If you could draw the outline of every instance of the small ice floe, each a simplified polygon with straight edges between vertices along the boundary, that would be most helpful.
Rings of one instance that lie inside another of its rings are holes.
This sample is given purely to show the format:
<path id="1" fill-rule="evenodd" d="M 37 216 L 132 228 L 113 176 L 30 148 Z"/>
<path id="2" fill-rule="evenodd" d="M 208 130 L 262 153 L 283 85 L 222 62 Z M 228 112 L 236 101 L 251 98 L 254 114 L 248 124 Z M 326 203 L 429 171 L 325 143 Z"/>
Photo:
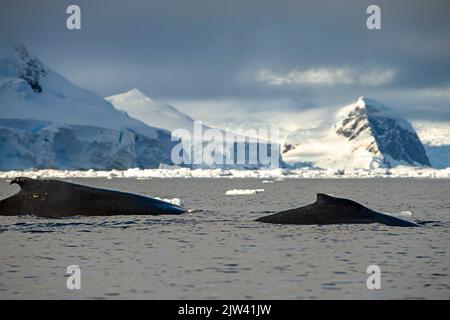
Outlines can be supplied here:
<path id="1" fill-rule="evenodd" d="M 233 190 L 229 190 L 224 194 L 229 195 L 254 195 L 258 193 L 264 192 L 264 189 L 231 189 Z"/>
<path id="2" fill-rule="evenodd" d="M 277 178 L 273 181 L 280 182 L 285 181 L 285 179 L 283 178 Z"/>
<path id="3" fill-rule="evenodd" d="M 402 216 L 411 217 L 413 215 L 411 211 L 402 211 L 399 213 L 387 213 L 388 215 L 395 216 Z"/>
<path id="4" fill-rule="evenodd" d="M 261 182 L 265 184 L 268 183 L 273 183 L 273 181 L 269 180 L 264 180 Z"/>
<path id="5" fill-rule="evenodd" d="M 172 198 L 168 199 L 164 198 L 154 197 L 156 199 L 166 202 L 176 205 L 181 206 L 183 207 L 184 203 L 183 202 L 180 198 Z"/>

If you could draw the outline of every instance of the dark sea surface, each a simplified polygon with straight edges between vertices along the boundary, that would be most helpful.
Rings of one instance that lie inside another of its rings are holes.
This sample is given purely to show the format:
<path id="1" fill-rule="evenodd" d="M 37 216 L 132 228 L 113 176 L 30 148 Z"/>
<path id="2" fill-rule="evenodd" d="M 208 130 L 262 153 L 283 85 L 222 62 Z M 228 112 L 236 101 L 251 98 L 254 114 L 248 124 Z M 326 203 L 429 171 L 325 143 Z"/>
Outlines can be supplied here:
<path id="1" fill-rule="evenodd" d="M 0 217 L 0 299 L 109 299 L 114 298 L 163 299 L 359 299 L 450 298 L 450 179 L 290 179 L 263 184 L 261 179 L 158 179 L 140 180 L 128 178 L 114 179 L 84 179 L 70 179 L 72 182 L 166 198 L 182 198 L 185 207 L 194 211 L 180 216 L 138 216 L 82 217 L 51 219 L 31 217 Z M 438 222 L 425 224 L 423 228 L 397 228 L 377 224 L 312 226 L 258 224 L 254 219 L 277 211 L 314 203 L 316 192 L 330 193 L 336 196 L 351 198 L 375 210 L 401 215 L 405 219 L 419 221 L 429 220 Z M 65 270 L 70 265 L 78 265 L 81 269 L 81 290 L 67 290 Z M 367 276 L 366 270 L 369 265 L 378 265 L 381 270 L 381 290 L 369 290 L 366 285 Z M 264 192 L 253 195 L 227 196 L 225 191 L 233 189 L 264 189 Z M 18 186 L 10 186 L 6 180 L 0 180 L 0 199 L 18 191 Z"/>

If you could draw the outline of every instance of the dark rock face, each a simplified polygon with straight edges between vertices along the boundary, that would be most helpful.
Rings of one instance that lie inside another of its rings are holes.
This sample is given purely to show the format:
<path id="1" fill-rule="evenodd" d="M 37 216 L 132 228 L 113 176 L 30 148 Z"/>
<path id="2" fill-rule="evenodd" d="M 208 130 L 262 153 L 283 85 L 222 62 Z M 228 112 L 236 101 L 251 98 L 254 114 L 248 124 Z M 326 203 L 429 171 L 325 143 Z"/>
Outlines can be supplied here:
<path id="1" fill-rule="evenodd" d="M 282 154 L 284 154 L 290 151 L 290 150 L 294 150 L 295 148 L 296 147 L 291 144 L 285 143 L 283 146 Z"/>
<path id="2" fill-rule="evenodd" d="M 368 123 L 367 124 L 368 118 L 366 112 L 363 108 L 356 107 L 353 111 L 349 113 L 348 118 L 344 119 L 342 123 L 342 127 L 336 131 L 337 133 L 346 137 L 351 141 L 358 137 L 363 131 L 370 127 Z M 346 127 L 348 123 L 351 126 Z"/>
<path id="3" fill-rule="evenodd" d="M 369 116 L 369 121 L 372 131 L 380 152 L 390 155 L 395 160 L 400 161 L 402 160 L 413 165 L 414 162 L 426 166 L 432 166 L 427 155 L 425 149 L 416 133 L 401 127 L 396 120 L 387 118 L 373 116 Z M 368 110 L 374 107 L 367 106 Z"/>
<path id="4" fill-rule="evenodd" d="M 431 164 L 424 147 L 416 133 L 410 124 L 406 120 L 392 114 L 389 109 L 375 102 L 371 102 L 363 99 L 361 104 L 353 109 L 337 128 L 336 133 L 345 137 L 350 141 L 358 139 L 364 133 L 369 133 L 373 138 L 372 142 L 368 143 L 366 150 L 373 154 L 381 154 L 384 158 L 384 164 L 388 167 L 394 166 L 389 159 L 396 161 L 403 162 L 413 165 L 431 166 Z"/>
<path id="5" fill-rule="evenodd" d="M 40 78 L 46 76 L 47 74 L 41 62 L 36 58 L 30 57 L 25 47 L 21 46 L 16 46 L 15 49 L 18 53 L 23 63 L 22 69 L 19 76 L 29 84 L 33 91 L 38 93 L 42 92 L 42 87 L 40 84 Z"/>

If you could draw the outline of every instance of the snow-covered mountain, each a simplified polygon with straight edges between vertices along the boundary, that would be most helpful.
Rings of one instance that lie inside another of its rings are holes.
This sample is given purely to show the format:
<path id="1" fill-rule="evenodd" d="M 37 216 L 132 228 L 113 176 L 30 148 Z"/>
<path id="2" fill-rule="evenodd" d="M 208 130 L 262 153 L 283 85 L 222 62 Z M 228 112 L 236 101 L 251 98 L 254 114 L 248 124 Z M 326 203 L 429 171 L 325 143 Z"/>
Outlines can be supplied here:
<path id="1" fill-rule="evenodd" d="M 149 97 L 139 90 L 134 88 L 126 92 L 107 97 L 105 99 L 113 104 L 117 109 L 125 111 L 131 116 L 142 121 L 151 126 L 167 129 L 171 132 L 179 128 L 193 129 L 194 119 L 184 113 L 181 112 L 174 107 L 166 103 Z"/>
<path id="2" fill-rule="evenodd" d="M 121 169 L 133 167 L 157 167 L 161 163 L 171 163 L 171 151 L 174 144 L 168 131 L 147 125 L 114 108 L 109 102 L 94 93 L 74 84 L 45 65 L 37 58 L 31 55 L 24 46 L 2 46 L 0 52 L 0 170 L 35 168 L 89 169 Z"/>
<path id="3" fill-rule="evenodd" d="M 194 135 L 195 120 L 168 104 L 151 98 L 136 89 L 109 97 L 105 99 L 90 91 L 76 85 L 54 71 L 28 52 L 24 46 L 8 47 L 0 46 L 0 170 L 35 168 L 81 169 L 123 169 L 135 167 L 147 168 L 158 167 L 161 163 L 172 164 L 171 152 L 178 141 L 171 141 L 171 133 L 178 129 L 185 129 L 195 141 L 188 141 L 178 135 L 186 149 L 196 143 Z M 394 167 L 399 165 L 449 167 L 449 146 L 427 141 L 425 148 L 411 124 L 377 101 L 361 97 L 356 102 L 340 109 L 328 119 L 321 121 L 321 125 L 304 127 L 289 133 L 283 142 L 281 166 L 285 163 L 295 167 L 310 166 L 325 168 L 365 168 Z M 228 141 L 245 141 L 246 162 L 249 154 L 258 154 L 258 140 L 226 129 L 218 131 L 225 137 L 225 141 L 218 141 L 211 137 L 201 136 L 201 152 L 213 150 L 216 156 L 237 159 L 238 149 Z M 241 164 L 193 163 L 189 167 L 253 168 L 268 166 L 262 163 Z M 191 161 L 198 156 L 196 148 L 188 157 Z M 268 147 L 274 150 L 280 148 L 276 140 Z M 202 124 L 202 132 L 211 128 Z"/>
<path id="4" fill-rule="evenodd" d="M 164 102 L 157 100 L 146 95 L 138 89 L 134 88 L 126 92 L 104 98 L 111 102 L 117 109 L 125 111 L 129 115 L 138 119 L 149 125 L 166 129 L 182 140 L 187 161 L 186 165 L 190 167 L 201 168 L 241 168 L 262 167 L 267 166 L 258 159 L 257 163 L 250 163 L 248 154 L 253 152 L 259 157 L 257 150 L 259 142 L 265 142 L 254 137 L 250 137 L 225 129 L 212 128 L 198 122 L 174 107 Z M 193 163 L 195 159 L 205 159 L 205 153 L 214 153 L 219 159 L 228 156 L 236 160 L 238 156 L 238 149 L 233 142 L 245 142 L 246 157 L 246 164 L 240 164 L 235 161 L 232 163 L 209 163 L 205 160 L 200 163 Z M 213 129 L 224 138 L 222 140 L 218 140 L 205 134 L 209 129 Z M 269 142 L 268 147 L 278 151 L 279 147 L 278 143 L 270 144 Z M 177 134 L 177 129 L 183 129 L 187 134 Z M 202 130 L 200 136 L 194 134 L 199 128 Z M 277 165 L 281 163 L 279 156 L 276 163 L 270 165 Z M 199 147 L 193 148 L 194 144 Z M 191 152 L 186 152 L 186 150 L 191 150 Z"/>
<path id="5" fill-rule="evenodd" d="M 382 167 L 394 167 L 398 165 L 427 166 L 431 165 L 425 149 L 411 124 L 377 101 L 360 96 L 357 102 L 340 109 L 334 114 L 334 125 L 324 130 L 319 130 L 314 134 L 306 136 L 301 132 L 294 132 L 286 138 L 283 151 L 283 160 L 287 163 L 298 166 L 310 165 L 325 168 L 361 168 L 372 169 Z"/>

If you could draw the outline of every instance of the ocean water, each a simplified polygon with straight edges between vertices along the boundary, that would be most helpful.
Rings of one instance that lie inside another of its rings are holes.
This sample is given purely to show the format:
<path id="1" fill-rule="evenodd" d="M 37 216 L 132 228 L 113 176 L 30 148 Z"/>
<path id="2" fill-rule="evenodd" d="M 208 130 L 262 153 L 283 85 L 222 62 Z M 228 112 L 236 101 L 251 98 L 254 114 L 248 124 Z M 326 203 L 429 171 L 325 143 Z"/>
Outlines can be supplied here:
<path id="1" fill-rule="evenodd" d="M 394 299 L 421 298 L 425 299 L 450 298 L 450 179 L 292 179 L 263 184 L 261 179 L 158 179 L 140 180 L 128 178 L 114 179 L 82 179 L 70 179 L 70 181 L 94 186 L 126 191 L 165 198 L 181 197 L 186 208 L 194 211 L 178 216 L 126 216 L 47 219 L 32 217 L 0 217 L 0 299 L 114 299 Z M 406 215 L 402 218 L 418 221 L 432 220 L 422 228 L 396 228 L 376 224 L 315 226 L 273 225 L 254 222 L 255 218 L 278 211 L 304 205 L 313 202 L 317 192 L 328 193 L 353 199 L 375 210 Z M 81 290 L 67 290 L 66 285 L 66 267 L 77 264 L 81 269 Z M 369 265 L 378 265 L 381 270 L 381 289 L 369 290 L 366 285 L 367 275 L 366 270 Z M 0 180 L 0 199 L 17 192 L 18 187 L 9 185 L 6 180 Z M 252 195 L 224 195 L 230 189 L 265 189 Z"/>

